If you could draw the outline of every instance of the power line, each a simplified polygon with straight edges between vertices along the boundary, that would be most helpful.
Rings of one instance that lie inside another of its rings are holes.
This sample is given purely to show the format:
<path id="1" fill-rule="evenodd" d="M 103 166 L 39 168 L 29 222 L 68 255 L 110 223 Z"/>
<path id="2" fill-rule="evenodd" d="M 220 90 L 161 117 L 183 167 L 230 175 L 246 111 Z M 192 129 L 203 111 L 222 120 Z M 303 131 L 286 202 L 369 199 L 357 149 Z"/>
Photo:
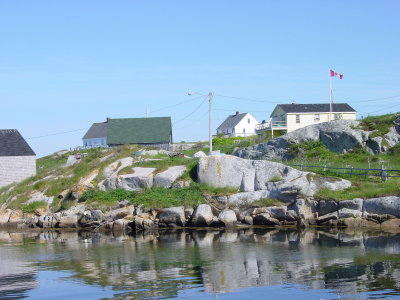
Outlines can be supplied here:
<path id="1" fill-rule="evenodd" d="M 34 139 L 46 137 L 60 135 L 75 132 L 84 130 L 88 130 L 88 128 L 79 128 L 81 129 L 76 129 L 62 132 L 58 132 L 44 135 L 32 137 L 25 138 L 26 140 L 30 139 Z M 203 97 L 202 95 L 193 98 L 189 100 L 187 100 L 168 106 L 161 108 L 149 112 L 147 113 L 152 113 L 171 108 L 190 102 L 198 99 L 199 98 Z M 135 117 L 145 115 L 147 114 L 145 113 L 141 114 L 140 114 L 133 116 Z"/>
<path id="2" fill-rule="evenodd" d="M 400 103 L 396 103 L 398 104 L 388 107 L 377 110 L 372 111 L 374 112 L 372 112 L 366 114 L 370 114 L 378 112 L 385 110 L 390 109 L 394 107 L 400 106 Z"/>
<path id="3" fill-rule="evenodd" d="M 171 108 L 184 104 L 191 102 L 198 99 L 202 97 L 202 95 L 195 97 L 189 100 L 186 100 L 172 105 L 157 109 L 149 112 L 136 115 L 134 117 L 140 116 L 156 112 Z"/>
<path id="4" fill-rule="evenodd" d="M 182 121 L 183 121 L 195 113 L 204 103 L 207 99 L 208 96 L 206 96 L 202 102 L 190 113 L 183 118 L 173 123 L 173 125 L 174 125 Z"/>
<path id="5" fill-rule="evenodd" d="M 67 131 L 54 133 L 40 136 L 31 137 L 25 138 L 26 140 L 30 139 L 34 139 L 46 137 L 51 136 L 59 135 L 69 133 L 85 130 L 89 129 L 87 128 L 80 128 L 82 129 L 78 129 Z"/>
<path id="6" fill-rule="evenodd" d="M 213 94 L 216 96 L 233 99 L 245 101 L 255 102 L 262 103 L 270 103 L 272 104 L 281 103 L 284 101 L 269 100 L 265 100 L 249 98 L 245 98 L 241 97 L 224 95 L 220 94 Z M 394 95 L 392 96 L 377 98 L 363 100 L 349 101 L 346 102 L 350 103 L 360 103 L 378 101 L 390 99 L 399 98 L 400 96 L 400 95 Z M 315 102 L 317 101 L 312 101 Z"/>
<path id="7" fill-rule="evenodd" d="M 207 109 L 204 114 L 201 115 L 201 117 L 191 122 L 190 126 L 191 124 L 191 128 L 193 124 L 197 124 L 200 121 L 205 119 L 203 118 L 209 114 L 209 112 Z M 175 130 L 187 129 L 189 127 L 187 126 L 181 126 L 183 127 L 175 128 L 173 129 Z"/>
<path id="8" fill-rule="evenodd" d="M 359 103 L 370 102 L 384 100 L 396 98 L 400 97 L 400 95 L 396 95 L 392 96 L 380 98 L 377 98 L 365 100 L 355 101 L 347 101 L 350 103 Z"/>

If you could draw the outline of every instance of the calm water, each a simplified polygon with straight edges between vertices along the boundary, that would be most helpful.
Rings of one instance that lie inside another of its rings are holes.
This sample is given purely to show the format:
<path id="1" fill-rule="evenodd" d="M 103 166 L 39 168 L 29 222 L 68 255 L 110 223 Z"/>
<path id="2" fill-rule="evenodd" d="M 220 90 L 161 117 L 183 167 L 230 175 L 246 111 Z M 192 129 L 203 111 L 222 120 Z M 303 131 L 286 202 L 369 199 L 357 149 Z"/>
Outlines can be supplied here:
<path id="1" fill-rule="evenodd" d="M 172 298 L 193 299 L 255 299 L 259 298 L 278 299 L 380 299 L 400 299 L 400 234 L 353 232 L 327 232 L 312 230 L 300 231 L 280 230 L 248 229 L 239 231 L 166 231 L 144 236 L 117 236 L 71 232 L 12 233 L 0 231 L 0 299 L 107 299 L 168 299 Z"/>

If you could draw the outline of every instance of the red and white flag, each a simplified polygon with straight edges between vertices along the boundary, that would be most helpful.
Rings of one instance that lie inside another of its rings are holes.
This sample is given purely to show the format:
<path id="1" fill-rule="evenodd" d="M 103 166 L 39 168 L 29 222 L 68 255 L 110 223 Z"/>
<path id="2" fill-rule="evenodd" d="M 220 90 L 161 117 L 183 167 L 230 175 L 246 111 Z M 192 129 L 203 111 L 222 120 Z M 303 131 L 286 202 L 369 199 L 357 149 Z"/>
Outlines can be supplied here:
<path id="1" fill-rule="evenodd" d="M 340 78 L 341 80 L 343 77 L 343 75 L 336 72 L 332 70 L 330 70 L 330 77 L 335 77 L 335 76 Z"/>

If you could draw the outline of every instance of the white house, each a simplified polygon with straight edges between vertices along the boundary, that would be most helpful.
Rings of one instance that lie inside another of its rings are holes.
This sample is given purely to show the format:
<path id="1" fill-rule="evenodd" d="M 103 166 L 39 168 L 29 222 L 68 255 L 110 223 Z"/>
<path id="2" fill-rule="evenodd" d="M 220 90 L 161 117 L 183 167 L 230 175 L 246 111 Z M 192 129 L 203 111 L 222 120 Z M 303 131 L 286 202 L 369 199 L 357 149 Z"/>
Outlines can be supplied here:
<path id="1" fill-rule="evenodd" d="M 107 137 L 108 123 L 109 119 L 107 118 L 106 122 L 97 123 L 93 123 L 92 125 L 83 137 L 82 139 L 83 141 L 83 146 L 88 147 L 106 147 L 107 145 Z"/>
<path id="2" fill-rule="evenodd" d="M 29 177 L 36 175 L 36 155 L 34 152 L 17 130 L 13 129 L 4 129 L 0 131 L 0 188 L 15 182 L 19 182 Z"/>
<path id="3" fill-rule="evenodd" d="M 255 127 L 259 122 L 249 113 L 239 113 L 238 111 L 233 115 L 228 116 L 224 121 L 217 129 L 217 134 L 222 134 L 226 137 L 235 137 L 239 136 L 243 137 L 255 135 Z"/>
<path id="4" fill-rule="evenodd" d="M 257 133 L 265 131 L 271 131 L 275 136 L 290 132 L 309 125 L 341 119 L 350 120 L 356 120 L 356 111 L 351 106 L 346 103 L 336 103 L 332 104 L 332 114 L 330 111 L 330 104 L 297 104 L 294 103 L 290 104 L 278 104 L 270 115 L 270 120 L 257 125 L 256 128 Z"/>

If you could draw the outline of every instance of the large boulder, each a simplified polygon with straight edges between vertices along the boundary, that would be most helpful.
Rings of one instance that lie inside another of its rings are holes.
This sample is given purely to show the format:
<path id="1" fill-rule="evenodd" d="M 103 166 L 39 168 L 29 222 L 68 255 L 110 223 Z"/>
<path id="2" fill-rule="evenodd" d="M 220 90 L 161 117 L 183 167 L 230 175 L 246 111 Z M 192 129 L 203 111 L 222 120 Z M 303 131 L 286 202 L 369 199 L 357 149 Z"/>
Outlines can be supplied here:
<path id="1" fill-rule="evenodd" d="M 128 206 L 112 210 L 106 213 L 105 216 L 106 219 L 113 220 L 122 219 L 126 217 L 131 216 L 133 215 L 135 210 L 133 205 L 130 205 Z"/>
<path id="2" fill-rule="evenodd" d="M 224 227 L 232 227 L 236 224 L 237 220 L 236 213 L 232 210 L 227 209 L 222 211 L 221 212 L 218 216 L 218 220 L 226 226 Z"/>
<path id="3" fill-rule="evenodd" d="M 192 157 L 195 158 L 199 158 L 208 156 L 202 151 L 197 151 L 199 152 L 194 153 Z"/>
<path id="4" fill-rule="evenodd" d="M 350 120 L 336 120 L 334 121 L 321 123 L 307 126 L 293 131 L 284 135 L 271 140 L 266 143 L 259 144 L 236 151 L 234 154 L 242 158 L 255 159 L 290 159 L 292 156 L 289 151 L 291 145 L 302 143 L 310 140 L 313 141 L 321 140 L 330 151 L 342 153 L 349 152 L 356 148 L 364 148 L 374 154 L 384 152 L 389 148 L 394 146 L 400 142 L 400 128 L 399 121 L 395 121 L 394 126 L 389 129 L 389 132 L 381 137 L 370 137 L 372 131 L 365 131 L 358 128 L 359 122 Z"/>
<path id="5" fill-rule="evenodd" d="M 363 131 L 359 130 L 348 129 L 345 131 L 327 131 L 321 130 L 319 138 L 326 146 L 330 151 L 342 153 L 349 151 L 355 148 L 362 148 L 364 144 L 362 143 L 366 141 L 366 137 Z"/>
<path id="6" fill-rule="evenodd" d="M 338 209 L 338 204 L 336 201 L 332 200 L 321 200 L 320 202 L 319 200 L 318 211 L 318 215 L 321 216 L 334 212 L 336 212 Z"/>
<path id="7" fill-rule="evenodd" d="M 157 168 L 150 168 L 136 167 L 132 169 L 135 173 L 123 175 L 120 175 L 116 178 L 115 183 L 116 188 L 120 188 L 128 190 L 137 190 L 150 188 L 153 186 L 154 172 Z"/>
<path id="8" fill-rule="evenodd" d="M 350 187 L 351 183 L 348 180 L 327 178 L 308 172 L 303 172 L 276 162 L 243 159 L 229 155 L 223 155 L 219 156 L 212 156 L 200 158 L 197 170 L 198 174 L 198 181 L 213 187 L 227 187 L 234 188 L 250 194 L 242 194 L 235 197 L 230 197 L 229 202 L 237 202 L 244 198 L 248 202 L 252 202 L 253 199 L 257 199 L 271 197 L 287 202 L 293 202 L 299 195 L 306 196 L 313 196 L 319 189 L 326 188 L 336 190 Z M 255 191 L 265 191 L 262 193 L 251 193 Z"/>
<path id="9" fill-rule="evenodd" d="M 386 197 L 381 197 L 377 198 L 367 199 L 363 201 L 363 209 L 364 213 L 381 215 L 386 214 L 394 216 L 398 218 L 400 218 L 400 197 L 394 196 L 390 196 Z"/>
<path id="10" fill-rule="evenodd" d="M 340 201 L 338 204 L 338 215 L 340 219 L 351 218 L 360 218 L 362 217 L 363 207 L 363 199 L 359 198 L 356 198 L 352 200 L 348 200 Z"/>
<path id="11" fill-rule="evenodd" d="M 204 204 L 200 204 L 195 210 L 192 216 L 191 223 L 192 226 L 197 227 L 209 226 L 212 223 L 214 215 L 213 214 L 210 205 Z"/>
<path id="12" fill-rule="evenodd" d="M 174 167 L 170 167 L 165 171 L 157 174 L 154 179 L 154 184 L 157 188 L 158 187 L 170 188 L 175 181 L 180 177 L 183 175 L 186 170 L 186 166 L 172 166 Z"/>
<path id="13" fill-rule="evenodd" d="M 76 215 L 71 215 L 69 216 L 61 216 L 60 219 L 56 225 L 56 227 L 63 228 L 77 228 L 79 227 L 78 220 L 78 216 Z"/>
<path id="14" fill-rule="evenodd" d="M 53 203 L 54 197 L 55 196 L 49 196 L 51 197 L 46 196 L 43 192 L 37 191 L 35 191 L 30 194 L 29 199 L 27 202 L 28 204 L 30 203 L 43 201 L 50 205 Z"/>
<path id="15" fill-rule="evenodd" d="M 357 126 L 360 122 L 348 120 L 337 120 L 335 121 L 321 123 L 304 127 L 293 131 L 264 143 L 238 150 L 235 154 L 236 155 L 243 158 L 254 159 L 288 159 L 292 157 L 289 151 L 290 146 L 296 144 L 311 140 L 315 141 L 320 139 L 323 135 L 328 147 L 333 146 L 332 151 L 335 149 L 343 151 L 343 149 L 336 143 L 335 136 L 343 140 L 359 141 L 358 136 L 359 138 L 358 130 L 352 129 Z M 339 133 L 344 132 L 349 134 L 349 136 L 354 136 L 354 138 L 347 137 L 344 135 L 334 134 L 334 132 Z M 331 134 L 324 135 L 329 132 L 331 132 Z"/>
<path id="16" fill-rule="evenodd" d="M 159 222 L 167 225 L 168 226 L 185 226 L 185 214 L 184 207 L 182 206 L 180 207 L 175 207 L 167 208 L 162 211 L 159 216 Z"/>
<path id="17" fill-rule="evenodd" d="M 56 223 L 57 224 L 59 220 L 55 217 L 50 215 L 39 216 L 38 223 L 39 227 L 44 228 L 52 228 L 56 227 Z"/>
<path id="18" fill-rule="evenodd" d="M 11 214 L 12 212 L 12 210 L 8 209 L 4 210 L 0 210 L 0 226 L 4 226 L 7 225 L 8 222 Z"/>

